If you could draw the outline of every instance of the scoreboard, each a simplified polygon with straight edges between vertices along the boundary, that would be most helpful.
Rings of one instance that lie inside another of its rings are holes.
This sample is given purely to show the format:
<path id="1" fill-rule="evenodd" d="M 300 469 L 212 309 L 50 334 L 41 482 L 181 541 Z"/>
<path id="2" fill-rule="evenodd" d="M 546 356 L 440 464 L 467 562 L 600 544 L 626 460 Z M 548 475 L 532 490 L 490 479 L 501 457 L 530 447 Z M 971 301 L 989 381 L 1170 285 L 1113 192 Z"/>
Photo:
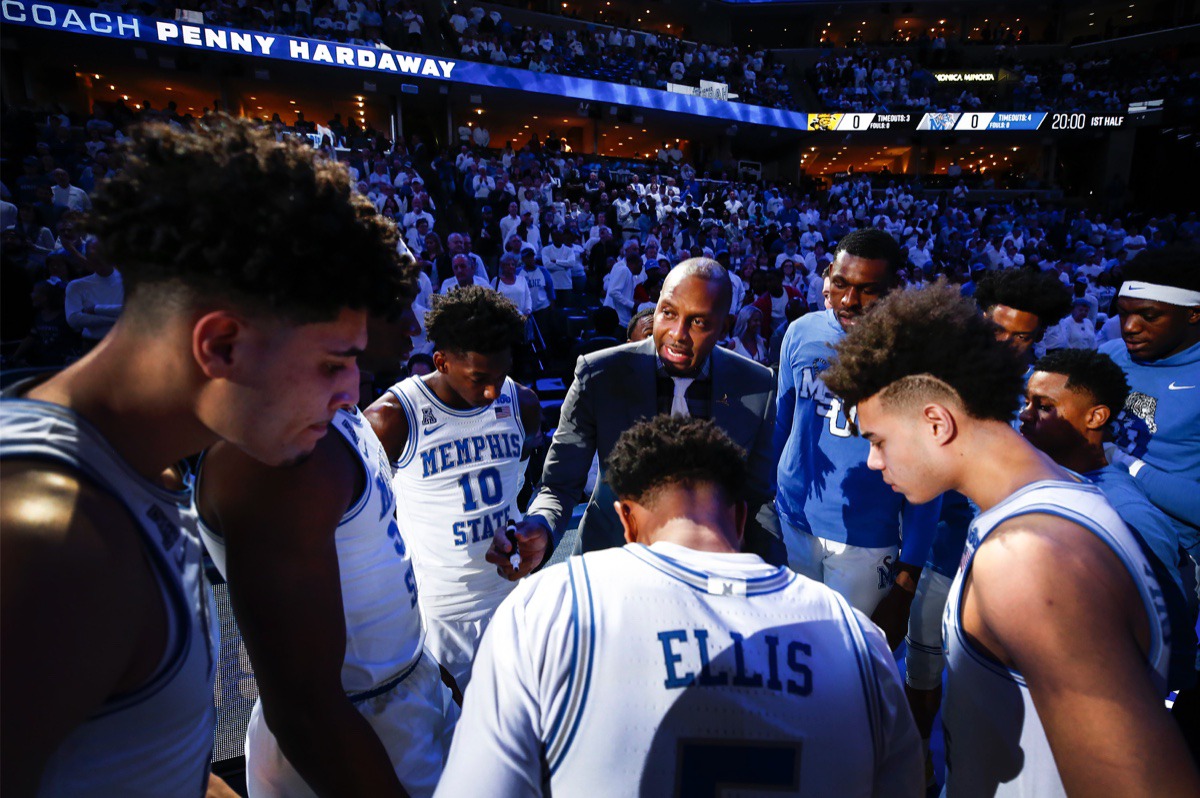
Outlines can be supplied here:
<path id="1" fill-rule="evenodd" d="M 807 114 L 807 127 L 808 131 L 832 131 L 845 132 L 868 131 L 1074 131 L 1121 128 L 1134 121 L 1126 114 L 1094 114 L 1082 112 L 973 112 L 908 113 L 829 113 Z"/>

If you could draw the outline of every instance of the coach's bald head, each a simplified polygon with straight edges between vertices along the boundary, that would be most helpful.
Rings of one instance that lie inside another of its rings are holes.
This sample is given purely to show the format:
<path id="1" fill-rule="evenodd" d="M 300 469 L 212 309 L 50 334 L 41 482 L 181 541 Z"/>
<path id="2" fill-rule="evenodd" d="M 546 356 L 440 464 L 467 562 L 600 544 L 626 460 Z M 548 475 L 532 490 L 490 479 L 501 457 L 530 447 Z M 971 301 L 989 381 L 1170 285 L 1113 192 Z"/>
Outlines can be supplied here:
<path id="1" fill-rule="evenodd" d="M 727 271 L 717 262 L 708 258 L 691 258 L 680 263 L 666 276 L 656 309 L 653 335 L 657 354 L 666 370 L 674 376 L 689 376 L 699 372 L 724 332 L 732 300 L 732 285 Z"/>

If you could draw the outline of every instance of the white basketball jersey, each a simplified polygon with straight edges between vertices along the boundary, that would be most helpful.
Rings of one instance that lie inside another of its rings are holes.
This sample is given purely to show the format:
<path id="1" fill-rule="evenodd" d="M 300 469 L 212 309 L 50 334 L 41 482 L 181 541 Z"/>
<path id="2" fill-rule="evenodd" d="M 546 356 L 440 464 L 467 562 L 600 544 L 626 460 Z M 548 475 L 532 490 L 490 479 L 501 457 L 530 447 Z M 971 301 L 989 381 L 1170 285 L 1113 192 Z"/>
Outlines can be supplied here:
<path id="1" fill-rule="evenodd" d="M 484 557 L 495 535 L 504 533 L 509 520 L 520 520 L 515 500 L 522 484 L 521 454 L 525 439 L 515 382 L 506 378 L 500 396 L 489 406 L 460 411 L 445 406 L 420 377 L 405 380 L 388 389 L 398 398 L 407 418 L 409 437 L 395 464 L 394 484 L 400 521 L 413 548 L 423 610 L 439 617 L 467 619 L 488 615 L 515 584 L 501 577 Z"/>
<path id="2" fill-rule="evenodd" d="M 1024 487 L 999 504 L 978 515 L 971 525 L 961 566 L 950 591 L 946 607 L 943 636 L 947 653 L 947 693 L 942 707 L 947 749 L 947 793 L 952 796 L 1002 795 L 1023 796 L 1055 796 L 1066 794 L 1043 728 L 1024 678 L 971 646 L 961 626 L 962 590 L 976 551 L 995 527 L 1014 517 L 1039 513 L 1064 518 L 1095 534 L 1121 559 L 1135 584 L 1148 618 L 1151 637 L 1147 663 L 1157 688 L 1165 697 L 1170 635 L 1166 607 L 1155 578 L 1136 540 L 1097 487 L 1089 483 L 1042 481 Z"/>
<path id="3" fill-rule="evenodd" d="M 920 743 L 892 657 L 880 632 L 833 590 L 748 554 L 714 554 L 658 542 L 649 548 L 638 544 L 576 556 L 523 582 L 498 610 L 483 641 L 438 796 L 475 796 L 486 783 L 489 795 L 738 796 L 762 795 L 853 796 L 920 794 L 922 781 Z"/>
<path id="4" fill-rule="evenodd" d="M 395 510 L 396 502 L 390 481 L 391 469 L 382 445 L 359 410 L 339 410 L 331 426 L 358 456 L 365 475 L 365 489 L 352 507 L 342 516 L 335 533 L 346 629 L 346 651 L 341 674 L 343 687 L 354 701 L 397 682 L 413 668 L 423 649 L 423 633 L 418 605 L 417 586 L 409 548 L 397 525 Z M 206 548 L 224 575 L 225 571 L 225 548 L 223 538 L 201 523 Z"/>
<path id="5" fill-rule="evenodd" d="M 132 693 L 109 697 L 98 711 L 68 735 L 47 762 L 38 796 L 204 796 L 215 729 L 214 684 L 218 627 L 212 623 L 211 592 L 204 577 L 201 545 L 188 491 L 174 492 L 141 477 L 89 423 L 65 407 L 37 401 L 5 398 L 0 404 L 0 459 L 57 462 L 82 475 L 122 503 L 138 526 L 145 554 L 159 585 L 167 628 L 166 646 L 160 662 L 147 682 Z M 85 660 L 76 666 L 90 667 Z"/>

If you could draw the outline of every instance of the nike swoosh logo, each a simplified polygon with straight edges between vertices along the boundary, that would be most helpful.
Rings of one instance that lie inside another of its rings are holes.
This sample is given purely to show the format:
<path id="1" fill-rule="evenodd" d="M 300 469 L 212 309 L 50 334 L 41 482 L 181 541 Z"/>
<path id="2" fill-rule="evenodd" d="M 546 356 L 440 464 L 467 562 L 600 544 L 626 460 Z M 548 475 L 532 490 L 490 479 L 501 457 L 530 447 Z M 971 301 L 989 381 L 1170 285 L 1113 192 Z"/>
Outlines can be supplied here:
<path id="1" fill-rule="evenodd" d="M 1168 387 L 1171 391 L 1180 390 L 1191 389 L 1197 387 L 1194 385 L 1176 385 L 1173 381 Z"/>
<path id="2" fill-rule="evenodd" d="M 443 427 L 444 423 L 423 430 L 422 433 L 424 435 L 428 435 L 433 433 L 437 431 Z"/>

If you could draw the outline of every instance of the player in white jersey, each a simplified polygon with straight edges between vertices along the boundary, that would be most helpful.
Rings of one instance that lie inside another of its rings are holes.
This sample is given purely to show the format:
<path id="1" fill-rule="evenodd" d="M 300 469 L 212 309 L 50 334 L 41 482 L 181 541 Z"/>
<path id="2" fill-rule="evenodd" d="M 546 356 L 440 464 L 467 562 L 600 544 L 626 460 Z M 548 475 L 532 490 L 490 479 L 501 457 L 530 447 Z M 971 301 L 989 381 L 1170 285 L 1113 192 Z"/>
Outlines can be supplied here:
<path id="1" fill-rule="evenodd" d="M 741 795 L 919 796 L 922 782 L 920 742 L 884 635 L 832 589 L 742 551 L 747 473 L 745 454 L 719 427 L 706 420 L 661 415 L 622 433 L 606 465 L 628 546 L 577 556 L 521 583 L 499 608 L 483 642 L 438 797 L 477 796 L 483 784 L 489 796 L 563 795 L 664 796 L 716 795 L 718 784 Z"/>
<path id="2" fill-rule="evenodd" d="M 495 609 L 514 586 L 484 560 L 494 535 L 504 535 L 508 522 L 521 519 L 516 502 L 530 450 L 538 444 L 541 409 L 535 394 L 507 377 L 512 364 L 512 347 L 524 340 L 524 321 L 512 302 L 491 289 L 469 286 L 437 298 L 426 319 L 427 334 L 434 343 L 435 372 L 423 378 L 411 378 L 395 385 L 366 411 L 394 467 L 398 517 L 402 530 L 412 546 L 429 650 L 453 678 L 458 690 L 466 690 L 477 643 Z"/>
<path id="3" fill-rule="evenodd" d="M 932 781 L 933 769 L 928 744 L 942 698 L 942 679 L 945 662 L 942 621 L 951 584 L 960 564 L 969 524 L 978 511 L 962 494 L 950 493 L 943 496 L 938 532 L 930 549 L 930 556 L 913 599 L 906 638 L 905 667 L 906 692 L 926 748 L 927 773 Z M 1033 345 L 1041 340 L 1046 328 L 1056 323 L 1070 311 L 1070 290 L 1059 281 L 1055 272 L 1003 270 L 989 275 L 980 282 L 974 297 L 984 315 L 994 326 L 996 339 L 1006 342 L 1022 363 L 1033 364 Z"/>
<path id="4" fill-rule="evenodd" d="M 947 744 L 947 790 L 950 795 L 1194 795 L 1200 793 L 1200 778 L 1163 703 L 1171 633 L 1159 586 L 1131 533 L 1095 487 L 1060 467 L 1022 438 L 1011 423 L 1025 368 L 1010 347 L 995 338 L 995 329 L 955 287 L 944 284 L 889 296 L 836 347 L 836 360 L 824 376 L 830 389 L 858 408 L 857 427 L 871 445 L 868 465 L 911 501 L 921 502 L 953 489 L 981 508 L 969 531 L 962 563 L 951 589 L 946 612 L 948 679 L 943 712 Z"/>
<path id="5" fill-rule="evenodd" d="M 208 774 L 213 734 L 214 644 L 195 519 L 181 472 L 171 466 L 222 438 L 266 462 L 283 463 L 311 453 L 338 406 L 354 396 L 355 369 L 332 372 L 365 337 L 366 310 L 401 281 L 392 245 L 371 204 L 353 195 L 344 168 L 314 161 L 311 149 L 256 130 L 250 122 L 217 116 L 187 133 L 164 126 L 141 129 L 126 144 L 125 168 L 98 187 L 90 222 L 110 259 L 121 266 L 127 293 L 123 313 L 107 336 L 88 356 L 39 384 L 19 386 L 0 403 L 0 564 L 0 674 L 3 697 L 0 792 L 7 796 L 192 796 L 233 794 Z M 277 254 L 284 241 L 297 247 L 287 259 Z M 318 231 L 309 222 L 316 216 L 330 222 Z"/>
<path id="6" fill-rule="evenodd" d="M 250 796 L 372 795 L 430 796 L 441 772 L 457 712 L 436 662 L 425 650 L 411 546 L 396 521 L 396 502 L 387 455 L 364 416 L 351 404 L 337 412 L 330 433 L 303 462 L 280 468 L 267 466 L 226 445 L 207 451 L 196 480 L 196 500 L 202 520 L 205 544 L 225 576 L 260 693 L 246 731 L 246 776 Z M 367 370 L 394 370 L 407 356 L 417 324 L 408 307 L 413 292 L 398 300 L 389 319 L 372 316 L 368 344 L 358 361 Z"/>

